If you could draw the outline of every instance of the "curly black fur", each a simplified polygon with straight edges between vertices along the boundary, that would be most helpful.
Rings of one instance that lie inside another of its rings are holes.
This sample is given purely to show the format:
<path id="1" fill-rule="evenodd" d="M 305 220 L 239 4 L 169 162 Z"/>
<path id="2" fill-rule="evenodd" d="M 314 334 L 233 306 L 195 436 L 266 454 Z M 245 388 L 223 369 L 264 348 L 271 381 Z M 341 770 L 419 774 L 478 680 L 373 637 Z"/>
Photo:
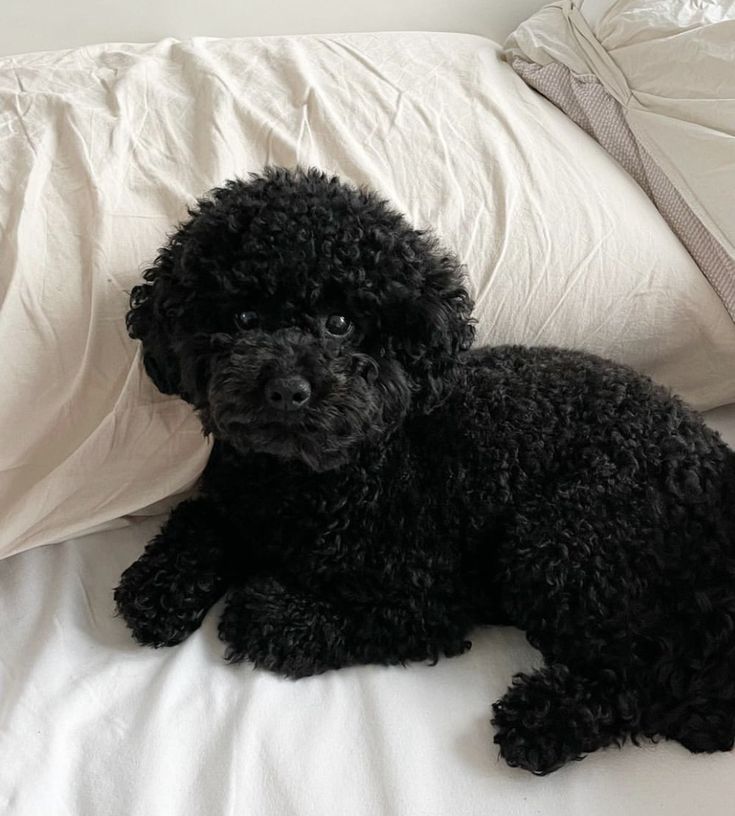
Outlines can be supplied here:
<path id="1" fill-rule="evenodd" d="M 117 605 L 139 643 L 173 645 L 195 629 L 218 596 L 228 593 L 219 631 L 231 661 L 245 661 L 295 678 L 359 663 L 400 663 L 462 653 L 472 627 L 492 623 L 520 626 L 543 655 L 547 668 L 518 677 L 494 708 L 495 740 L 508 763 L 543 774 L 603 746 L 642 736 L 673 738 L 693 751 L 729 750 L 735 727 L 735 456 L 699 417 L 669 393 L 626 367 L 572 350 L 513 347 L 471 349 L 471 304 L 455 259 L 375 196 L 317 172 L 268 169 L 263 175 L 229 183 L 198 204 L 133 292 L 128 330 L 143 343 L 145 367 L 162 392 L 178 394 L 192 404 L 216 442 L 197 497 L 179 506 L 139 560 L 126 571 L 116 592 Z M 292 411 L 265 395 L 296 379 L 309 384 Z"/>

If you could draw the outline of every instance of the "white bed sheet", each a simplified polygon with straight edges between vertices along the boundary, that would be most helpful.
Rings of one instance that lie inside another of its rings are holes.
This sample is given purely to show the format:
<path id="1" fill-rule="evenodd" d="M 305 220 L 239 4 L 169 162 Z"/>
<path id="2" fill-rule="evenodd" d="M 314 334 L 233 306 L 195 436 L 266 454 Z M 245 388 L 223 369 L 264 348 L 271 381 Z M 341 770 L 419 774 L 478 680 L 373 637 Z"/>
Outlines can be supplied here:
<path id="1" fill-rule="evenodd" d="M 542 779 L 508 767 L 498 760 L 489 723 L 490 703 L 502 693 L 514 672 L 535 666 L 539 658 L 516 629 L 500 628 L 478 632 L 469 654 L 430 666 L 353 668 L 295 682 L 224 662 L 216 633 L 217 607 L 199 631 L 178 648 L 157 651 L 134 646 L 122 622 L 113 617 L 112 590 L 122 569 L 136 557 L 162 521 L 157 517 L 61 544 L 37 548 L 0 561 L 0 813 L 11 816 L 217 816 L 252 814 L 259 816 L 524 816 L 531 813 L 546 816 L 692 816 L 731 816 L 735 808 L 735 753 L 696 757 L 674 743 L 602 751 Z M 732 444 L 735 440 L 735 407 L 711 417 Z"/>

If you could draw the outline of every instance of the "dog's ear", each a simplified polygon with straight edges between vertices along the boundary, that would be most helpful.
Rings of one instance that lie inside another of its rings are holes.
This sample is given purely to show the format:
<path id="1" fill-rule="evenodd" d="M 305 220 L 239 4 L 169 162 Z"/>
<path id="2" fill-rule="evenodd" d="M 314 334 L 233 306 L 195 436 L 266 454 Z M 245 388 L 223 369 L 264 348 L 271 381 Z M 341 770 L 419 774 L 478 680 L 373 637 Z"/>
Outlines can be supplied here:
<path id="1" fill-rule="evenodd" d="M 468 350 L 474 341 L 475 327 L 471 315 L 474 304 L 465 286 L 461 266 L 457 260 L 449 255 L 443 255 L 433 259 L 425 275 L 425 285 L 416 305 L 415 318 L 419 330 L 430 356 L 446 356 L 454 358 L 460 352 Z"/>
<path id="2" fill-rule="evenodd" d="M 181 373 L 179 363 L 172 347 L 171 332 L 171 304 L 166 292 L 170 290 L 171 266 L 170 258 L 164 250 L 155 262 L 154 266 L 145 271 L 143 277 L 148 282 L 134 287 L 131 293 L 129 310 L 126 317 L 126 324 L 130 338 L 141 340 L 143 349 L 143 361 L 146 372 L 160 391 L 165 394 L 181 394 Z"/>
<path id="3" fill-rule="evenodd" d="M 474 303 L 465 287 L 461 264 L 450 253 L 442 252 L 437 243 L 427 236 L 422 237 L 428 242 L 415 257 L 420 288 L 404 295 L 399 311 L 402 328 L 395 336 L 401 337 L 399 354 L 404 357 L 404 364 L 412 377 L 416 388 L 412 402 L 414 410 L 428 412 L 441 403 L 450 392 L 456 380 L 460 353 L 469 349 L 474 339 L 475 329 L 471 314 Z"/>

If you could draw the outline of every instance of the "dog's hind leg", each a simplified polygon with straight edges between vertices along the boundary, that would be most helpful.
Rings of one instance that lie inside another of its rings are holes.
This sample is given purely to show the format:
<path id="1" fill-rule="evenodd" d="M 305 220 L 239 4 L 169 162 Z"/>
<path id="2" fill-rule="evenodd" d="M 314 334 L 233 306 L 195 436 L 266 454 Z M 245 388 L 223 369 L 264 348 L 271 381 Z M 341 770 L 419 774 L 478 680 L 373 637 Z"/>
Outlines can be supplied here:
<path id="1" fill-rule="evenodd" d="M 651 731 L 662 735 L 668 739 L 677 741 L 690 751 L 696 753 L 709 753 L 732 750 L 735 740 L 735 700 L 701 699 L 683 705 L 679 708 L 669 712 L 657 723 L 651 726 Z"/>
<path id="2" fill-rule="evenodd" d="M 700 600 L 707 602 L 708 612 L 702 612 L 696 627 L 690 629 L 680 626 L 676 633 L 681 641 L 675 640 L 673 636 L 659 638 L 657 646 L 668 646 L 650 672 L 651 681 L 647 685 L 647 704 L 642 707 L 642 732 L 649 736 L 662 736 L 667 739 L 677 741 L 689 750 L 696 753 L 732 750 L 735 740 L 735 635 L 732 628 L 735 612 L 729 599 L 720 607 L 710 605 L 714 592 L 709 596 L 700 595 Z"/>
<path id="3" fill-rule="evenodd" d="M 622 744 L 628 735 L 637 731 L 640 717 L 637 691 L 626 687 L 621 677 L 608 670 L 596 678 L 575 675 L 566 665 L 554 664 L 530 674 L 516 674 L 512 686 L 494 706 L 493 724 L 496 728 L 495 743 L 499 745 L 501 755 L 510 766 L 523 768 L 541 776 L 554 771 L 570 760 L 577 760 L 598 749 L 613 744 Z"/>

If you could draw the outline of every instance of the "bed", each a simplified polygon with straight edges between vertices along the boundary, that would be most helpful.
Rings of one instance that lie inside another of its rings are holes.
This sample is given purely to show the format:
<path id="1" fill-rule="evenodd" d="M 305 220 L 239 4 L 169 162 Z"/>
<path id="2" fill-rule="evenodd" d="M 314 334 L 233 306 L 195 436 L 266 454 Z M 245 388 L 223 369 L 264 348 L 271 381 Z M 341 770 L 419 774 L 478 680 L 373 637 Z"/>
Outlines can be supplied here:
<path id="1" fill-rule="evenodd" d="M 628 362 L 683 395 L 735 446 L 735 326 L 728 299 L 692 256 L 649 194 L 609 153 L 610 145 L 528 84 L 513 57 L 547 65 L 562 54 L 529 50 L 552 37 L 546 11 L 503 47 L 480 35 L 425 32 L 165 39 L 150 44 L 118 43 L 0 58 L 0 224 L 0 377 L 6 387 L 0 401 L 0 509 L 0 811 L 14 816 L 50 813 L 77 816 L 256 814 L 430 816 L 446 814 L 730 814 L 735 796 L 735 755 L 693 756 L 676 744 L 629 746 L 597 753 L 544 779 L 503 765 L 492 743 L 490 703 L 501 695 L 514 673 L 537 665 L 539 655 L 510 627 L 477 631 L 469 653 L 433 666 L 359 667 L 295 682 L 224 662 L 216 631 L 217 607 L 188 641 L 172 650 L 142 650 L 113 613 L 112 592 L 120 574 L 155 533 L 169 507 L 190 490 L 210 451 L 186 405 L 156 393 L 122 324 L 129 290 L 192 199 L 224 179 L 270 164 L 314 164 L 380 190 L 422 227 L 434 229 L 464 261 L 475 300 L 480 341 L 569 344 Z M 727 235 L 715 208 L 711 231 Z M 605 14 L 587 20 L 593 35 Z M 575 4 L 556 3 L 562 16 Z"/>

